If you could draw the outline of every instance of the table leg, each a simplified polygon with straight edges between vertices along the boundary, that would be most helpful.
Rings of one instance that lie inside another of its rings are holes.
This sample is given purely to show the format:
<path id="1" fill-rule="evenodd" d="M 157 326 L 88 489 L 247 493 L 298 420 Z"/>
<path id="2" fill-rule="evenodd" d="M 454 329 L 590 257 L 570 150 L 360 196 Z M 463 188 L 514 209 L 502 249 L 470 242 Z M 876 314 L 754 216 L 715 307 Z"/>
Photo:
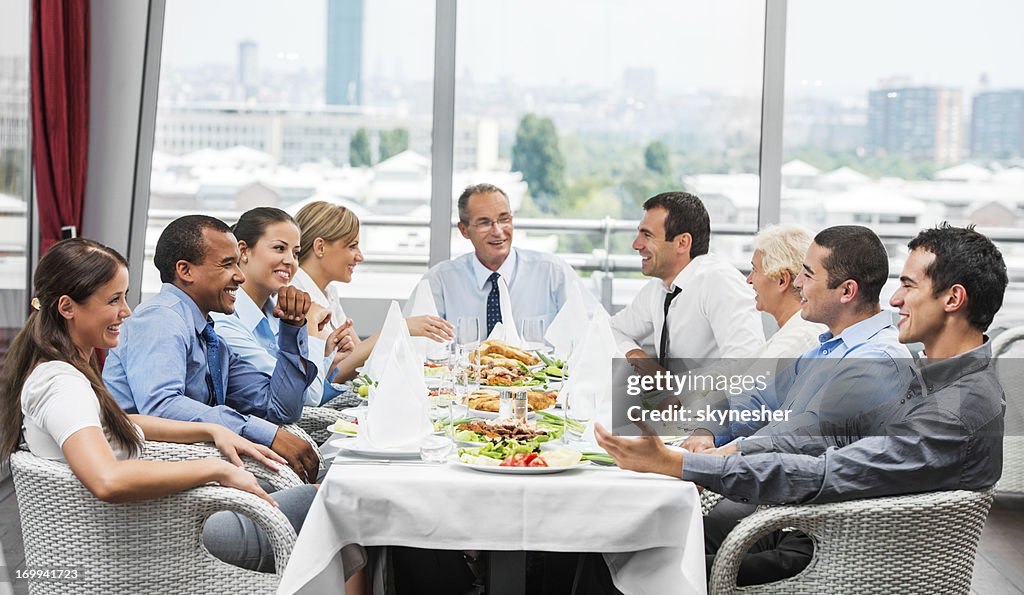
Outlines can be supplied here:
<path id="1" fill-rule="evenodd" d="M 488 595 L 524 595 L 526 579 L 526 551 L 491 551 L 489 554 L 490 558 L 487 588 Z"/>

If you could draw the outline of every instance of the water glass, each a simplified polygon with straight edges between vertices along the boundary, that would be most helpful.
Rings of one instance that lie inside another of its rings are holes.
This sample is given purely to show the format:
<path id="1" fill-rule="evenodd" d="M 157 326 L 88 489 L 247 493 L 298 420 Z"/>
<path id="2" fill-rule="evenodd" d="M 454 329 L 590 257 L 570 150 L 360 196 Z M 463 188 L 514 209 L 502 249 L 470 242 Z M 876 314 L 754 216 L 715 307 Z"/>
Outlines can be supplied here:
<path id="1" fill-rule="evenodd" d="M 454 450 L 454 445 L 451 439 L 445 436 L 431 435 L 426 435 L 420 443 L 420 455 L 422 460 L 426 462 L 444 463 Z"/>
<path id="2" fill-rule="evenodd" d="M 455 330 L 456 339 L 460 347 L 468 351 L 469 348 L 480 342 L 480 319 L 476 317 L 458 317 Z"/>
<path id="3" fill-rule="evenodd" d="M 526 318 L 521 321 L 520 328 L 521 337 L 527 344 L 527 349 L 539 350 L 545 348 L 545 341 L 544 337 L 545 327 L 545 320 L 542 318 Z"/>
<path id="4" fill-rule="evenodd" d="M 596 393 L 591 390 L 584 390 L 569 391 L 563 404 L 564 441 L 567 445 L 571 441 L 580 441 L 587 425 L 593 418 L 596 407 Z M 580 429 L 572 429 L 574 425 Z"/>

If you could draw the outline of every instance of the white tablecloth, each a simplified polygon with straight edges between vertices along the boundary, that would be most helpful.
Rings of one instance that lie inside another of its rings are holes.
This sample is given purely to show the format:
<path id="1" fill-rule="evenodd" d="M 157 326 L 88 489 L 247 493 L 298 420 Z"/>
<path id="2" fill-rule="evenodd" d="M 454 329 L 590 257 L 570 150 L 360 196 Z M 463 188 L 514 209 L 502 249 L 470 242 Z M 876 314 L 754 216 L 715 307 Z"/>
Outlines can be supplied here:
<path id="1" fill-rule="evenodd" d="M 639 474 L 601 466 L 548 475 L 494 475 L 449 465 L 344 465 L 341 460 L 330 469 L 309 511 L 282 580 L 278 593 L 343 593 L 343 569 L 338 553 L 343 546 L 354 543 L 366 546 L 390 545 L 440 549 L 515 550 L 604 553 L 616 586 L 626 594 L 706 593 L 702 519 L 697 491 L 692 483 L 655 475 Z"/>

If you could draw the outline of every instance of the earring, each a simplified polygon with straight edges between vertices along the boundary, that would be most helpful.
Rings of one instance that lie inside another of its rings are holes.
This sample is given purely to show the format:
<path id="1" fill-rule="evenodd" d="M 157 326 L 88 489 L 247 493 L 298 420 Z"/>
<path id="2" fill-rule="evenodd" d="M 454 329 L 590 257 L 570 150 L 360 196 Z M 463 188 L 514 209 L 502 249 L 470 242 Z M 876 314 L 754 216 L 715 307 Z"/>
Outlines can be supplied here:
<path id="1" fill-rule="evenodd" d="M 248 260 L 248 258 L 247 256 L 243 256 L 242 259 L 241 258 L 243 264 L 247 264 Z"/>
<path id="2" fill-rule="evenodd" d="M 321 251 L 318 255 L 317 254 L 318 258 L 323 258 L 324 256 L 324 252 Z"/>

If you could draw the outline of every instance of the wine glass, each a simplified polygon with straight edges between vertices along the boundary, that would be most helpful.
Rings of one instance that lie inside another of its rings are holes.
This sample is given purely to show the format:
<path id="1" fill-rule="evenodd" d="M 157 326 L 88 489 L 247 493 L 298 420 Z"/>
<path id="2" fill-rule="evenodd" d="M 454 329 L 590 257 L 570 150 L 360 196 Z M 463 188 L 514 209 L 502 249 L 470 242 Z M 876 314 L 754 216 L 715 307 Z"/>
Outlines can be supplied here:
<path id="1" fill-rule="evenodd" d="M 480 319 L 476 317 L 458 317 L 455 330 L 458 349 L 456 356 L 460 358 L 469 353 L 480 341 Z"/>
<path id="2" fill-rule="evenodd" d="M 569 444 L 570 440 L 581 441 L 587 425 L 593 418 L 596 407 L 596 391 L 584 388 L 569 393 L 564 405 L 564 443 Z"/>

